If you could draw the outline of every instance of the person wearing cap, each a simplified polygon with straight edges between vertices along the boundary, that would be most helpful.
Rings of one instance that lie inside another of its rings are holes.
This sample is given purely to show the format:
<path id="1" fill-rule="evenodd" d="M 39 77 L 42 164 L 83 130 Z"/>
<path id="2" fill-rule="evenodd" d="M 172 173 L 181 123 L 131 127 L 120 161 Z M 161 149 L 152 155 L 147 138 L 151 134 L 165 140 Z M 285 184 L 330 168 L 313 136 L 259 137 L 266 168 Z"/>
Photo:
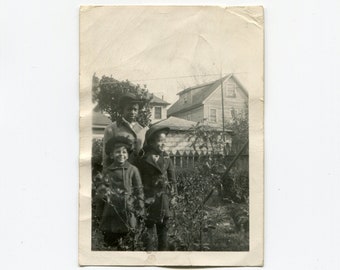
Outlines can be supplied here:
<path id="1" fill-rule="evenodd" d="M 102 180 L 97 184 L 95 201 L 98 203 L 103 202 L 102 213 L 96 212 L 100 220 L 99 227 L 103 234 L 105 244 L 109 247 L 119 247 L 119 240 L 124 238 L 129 232 L 133 233 L 137 226 L 137 218 L 143 218 L 144 214 L 144 199 L 143 188 L 139 171 L 135 166 L 131 165 L 128 161 L 129 154 L 132 150 L 132 142 L 126 137 L 117 136 L 110 139 L 106 144 L 105 151 L 108 156 L 109 164 L 104 174 Z"/>
<path id="2" fill-rule="evenodd" d="M 114 122 L 106 127 L 104 132 L 103 143 L 103 170 L 104 172 L 108 165 L 108 155 L 106 154 L 105 147 L 106 143 L 113 137 L 121 136 L 129 138 L 133 143 L 133 149 L 131 154 L 129 158 L 130 163 L 135 165 L 139 152 L 144 145 L 145 135 L 148 128 L 140 125 L 136 120 L 138 115 L 140 101 L 135 94 L 129 93 L 125 93 L 121 98 L 119 102 L 122 118 Z"/>
<path id="3" fill-rule="evenodd" d="M 167 135 L 169 131 L 169 127 L 164 127 L 152 125 L 146 134 L 146 146 L 144 147 L 145 153 L 141 160 L 139 168 L 142 178 L 142 182 L 144 187 L 145 201 L 146 217 L 145 224 L 147 228 L 147 232 L 146 247 L 147 251 L 153 250 L 153 235 L 154 227 L 156 227 L 158 242 L 158 251 L 163 251 L 168 249 L 167 237 L 168 225 L 168 221 L 170 214 L 170 204 L 171 198 L 177 193 L 175 172 L 173 164 L 171 160 L 164 150 Z"/>

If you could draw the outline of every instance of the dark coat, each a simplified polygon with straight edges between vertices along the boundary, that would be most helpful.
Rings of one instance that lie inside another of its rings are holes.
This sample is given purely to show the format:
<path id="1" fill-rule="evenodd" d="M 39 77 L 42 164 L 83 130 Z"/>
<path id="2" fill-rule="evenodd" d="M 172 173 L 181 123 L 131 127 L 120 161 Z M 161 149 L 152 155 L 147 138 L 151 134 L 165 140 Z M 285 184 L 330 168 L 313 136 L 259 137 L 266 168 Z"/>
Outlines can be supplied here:
<path id="1" fill-rule="evenodd" d="M 134 228 L 136 224 L 136 218 L 134 213 L 138 210 L 142 215 L 144 211 L 144 201 L 143 188 L 140 175 L 138 169 L 127 161 L 123 166 L 119 167 L 112 163 L 103 173 L 103 179 L 97 186 L 97 190 L 101 188 L 106 187 L 109 192 L 105 197 L 105 201 L 100 223 L 100 229 L 104 231 L 109 231 L 115 233 L 127 233 L 129 228 Z"/>
<path id="2" fill-rule="evenodd" d="M 133 152 L 129 156 L 129 162 L 134 165 L 136 165 L 136 160 L 139 152 L 144 144 L 146 131 L 149 129 L 146 127 L 142 127 L 137 121 L 132 128 L 129 123 L 124 118 L 114 122 L 106 127 L 104 132 L 103 143 L 103 169 L 105 169 L 110 163 L 107 155 L 105 149 L 106 144 L 111 138 L 120 136 L 129 138 L 133 144 Z"/>
<path id="3" fill-rule="evenodd" d="M 170 216 L 170 200 L 173 195 L 177 193 L 175 170 L 172 162 L 168 155 L 165 153 L 160 154 L 157 162 L 154 162 L 153 155 L 158 154 L 151 150 L 146 152 L 140 162 L 140 170 L 142 178 L 142 181 L 144 188 L 146 215 L 146 220 L 157 223 Z"/>

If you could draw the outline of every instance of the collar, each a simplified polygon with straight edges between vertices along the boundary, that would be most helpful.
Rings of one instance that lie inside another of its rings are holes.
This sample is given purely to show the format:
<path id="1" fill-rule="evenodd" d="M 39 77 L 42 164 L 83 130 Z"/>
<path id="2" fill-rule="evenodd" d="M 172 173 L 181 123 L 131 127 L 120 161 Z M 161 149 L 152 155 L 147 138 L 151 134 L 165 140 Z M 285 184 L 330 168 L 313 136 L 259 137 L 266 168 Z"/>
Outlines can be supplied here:
<path id="1" fill-rule="evenodd" d="M 126 124 L 130 125 L 132 124 L 128 121 L 123 117 L 122 116 L 122 121 Z"/>
<path id="2" fill-rule="evenodd" d="M 121 123 L 130 129 L 135 135 L 136 137 L 137 135 L 137 133 L 142 129 L 144 128 L 137 122 L 134 122 L 134 125 L 133 125 L 123 117 L 121 119 Z"/>
<path id="3" fill-rule="evenodd" d="M 107 167 L 107 169 L 112 170 L 120 169 L 122 168 L 126 169 L 130 167 L 130 164 L 127 160 L 122 166 L 118 165 L 113 162 L 110 166 Z"/>
<path id="4" fill-rule="evenodd" d="M 162 173 L 162 170 L 159 164 L 157 163 L 159 162 L 155 162 L 154 158 L 153 160 L 153 155 L 158 155 L 158 154 L 150 152 L 148 152 L 145 156 L 144 158 L 145 162 L 151 165 L 155 168 L 161 173 Z M 162 154 L 160 154 L 159 157 L 160 159 L 162 156 Z"/>
<path id="5" fill-rule="evenodd" d="M 127 125 L 131 127 L 133 127 L 137 126 L 141 128 L 142 127 L 137 121 L 132 123 L 128 121 L 123 117 L 122 118 L 122 122 Z"/>

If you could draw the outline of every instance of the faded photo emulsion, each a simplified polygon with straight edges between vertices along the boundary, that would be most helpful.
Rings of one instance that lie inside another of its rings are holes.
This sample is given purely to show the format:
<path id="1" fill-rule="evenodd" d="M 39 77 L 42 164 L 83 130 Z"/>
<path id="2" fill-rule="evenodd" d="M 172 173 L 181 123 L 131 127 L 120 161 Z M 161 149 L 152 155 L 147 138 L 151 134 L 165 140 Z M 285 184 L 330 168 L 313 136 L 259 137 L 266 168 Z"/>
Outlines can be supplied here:
<path id="1" fill-rule="evenodd" d="M 156 6 L 85 6 L 80 8 L 80 168 L 79 191 L 79 265 L 153 265 L 176 266 L 263 266 L 263 165 L 264 50 L 263 38 L 264 24 L 262 7 Z"/>

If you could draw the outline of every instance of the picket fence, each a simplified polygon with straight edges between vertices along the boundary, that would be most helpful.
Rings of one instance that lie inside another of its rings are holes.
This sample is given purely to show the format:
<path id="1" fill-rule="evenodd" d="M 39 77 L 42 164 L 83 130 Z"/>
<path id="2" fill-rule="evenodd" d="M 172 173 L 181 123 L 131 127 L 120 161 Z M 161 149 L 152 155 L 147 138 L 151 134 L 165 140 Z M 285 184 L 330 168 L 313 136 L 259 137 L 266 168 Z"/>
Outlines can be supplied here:
<path id="1" fill-rule="evenodd" d="M 235 156 L 236 155 L 234 151 L 230 151 L 230 152 L 223 155 L 219 154 L 213 154 L 202 151 L 201 152 L 193 151 L 186 152 L 186 151 L 181 152 L 179 151 L 174 152 L 170 151 L 168 154 L 173 163 L 176 168 L 194 168 L 196 164 L 202 160 L 210 158 L 212 159 L 223 158 L 227 161 L 231 161 Z M 246 150 L 245 153 L 241 155 L 238 162 L 238 166 L 240 166 L 246 168 L 248 167 L 248 153 Z"/>

